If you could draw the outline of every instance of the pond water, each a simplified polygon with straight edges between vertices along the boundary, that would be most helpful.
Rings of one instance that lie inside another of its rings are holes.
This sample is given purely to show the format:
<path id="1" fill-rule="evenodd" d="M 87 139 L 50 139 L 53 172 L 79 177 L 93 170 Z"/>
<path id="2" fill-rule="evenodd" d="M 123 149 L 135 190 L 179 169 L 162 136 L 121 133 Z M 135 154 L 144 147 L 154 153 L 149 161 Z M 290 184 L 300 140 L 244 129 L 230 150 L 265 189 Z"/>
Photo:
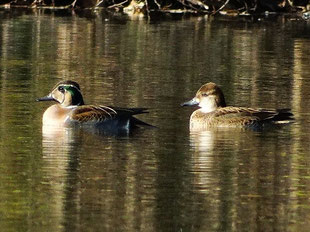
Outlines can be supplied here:
<path id="1" fill-rule="evenodd" d="M 0 228 L 4 231 L 310 231 L 310 22 L 279 17 L 251 18 L 200 17 L 157 21 L 147 20 L 134 20 L 124 16 L 104 12 L 1 9 L 0 15 Z M 80 84 L 86 103 L 113 105 L 123 107 L 148 107 L 150 113 L 138 117 L 158 128 L 139 130 L 129 136 L 105 136 L 75 129 L 43 130 L 41 119 L 44 111 L 51 103 L 36 103 L 35 99 L 46 95 L 57 82 L 65 79 L 75 80 Z M 191 99 L 201 85 L 210 81 L 216 82 L 223 89 L 228 105 L 270 108 L 291 108 L 296 118 L 294 123 L 278 128 L 260 131 L 238 130 L 215 130 L 193 133 L 189 132 L 189 118 L 194 109 L 180 107 L 180 103 Z"/>

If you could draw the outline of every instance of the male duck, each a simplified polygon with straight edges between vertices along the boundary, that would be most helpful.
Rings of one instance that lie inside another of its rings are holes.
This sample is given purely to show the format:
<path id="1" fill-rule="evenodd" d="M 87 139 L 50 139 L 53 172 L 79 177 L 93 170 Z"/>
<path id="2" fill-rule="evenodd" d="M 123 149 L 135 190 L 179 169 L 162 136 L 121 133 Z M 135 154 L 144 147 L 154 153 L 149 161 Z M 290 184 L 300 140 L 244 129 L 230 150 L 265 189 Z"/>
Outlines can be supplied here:
<path id="1" fill-rule="evenodd" d="M 190 130 L 201 130 L 214 127 L 249 127 L 253 129 L 261 128 L 266 123 L 286 123 L 293 120 L 293 115 L 289 109 L 257 109 L 241 107 L 226 106 L 224 95 L 220 88 L 214 83 L 210 82 L 202 86 L 197 92 L 195 97 L 191 100 L 182 104 L 182 106 L 190 106 L 197 105 L 201 108 L 193 112 L 190 118 Z"/>
<path id="2" fill-rule="evenodd" d="M 128 130 L 139 125 L 151 126 L 132 116 L 139 114 L 147 113 L 146 108 L 124 108 L 96 105 L 85 105 L 80 89 L 79 84 L 73 81 L 67 80 L 59 82 L 47 96 L 37 99 L 37 101 L 55 101 L 58 103 L 49 107 L 43 114 L 43 126 L 61 126 L 79 125 L 105 129 L 113 131 L 121 129 Z"/>

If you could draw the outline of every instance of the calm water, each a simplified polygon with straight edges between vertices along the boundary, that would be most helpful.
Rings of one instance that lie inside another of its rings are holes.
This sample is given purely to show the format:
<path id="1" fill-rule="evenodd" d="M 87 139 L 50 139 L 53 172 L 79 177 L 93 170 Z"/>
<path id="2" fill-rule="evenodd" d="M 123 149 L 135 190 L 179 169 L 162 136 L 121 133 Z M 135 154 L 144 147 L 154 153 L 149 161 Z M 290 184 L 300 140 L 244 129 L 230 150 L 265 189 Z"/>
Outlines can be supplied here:
<path id="1" fill-rule="evenodd" d="M 193 18 L 155 22 L 144 20 L 131 20 L 127 17 L 101 12 L 81 12 L 0 10 L 0 208 L 0 231 L 310 231 L 310 22 L 291 20 L 282 17 L 261 19 Z M 35 99 L 46 95 L 58 80 L 71 79 L 80 83 L 86 102 L 119 106 L 140 107 L 150 107 L 150 113 L 139 118 L 158 127 L 152 130 L 141 130 L 128 137 L 103 136 L 71 129 L 53 131 L 42 129 L 41 116 L 50 103 L 36 103 Z M 220 130 L 190 133 L 188 129 L 189 117 L 193 109 L 180 107 L 180 103 L 192 98 L 200 86 L 211 80 L 221 86 L 230 105 L 248 106 L 270 108 L 292 108 L 297 122 L 284 127 L 260 132 L 231 130 Z"/>

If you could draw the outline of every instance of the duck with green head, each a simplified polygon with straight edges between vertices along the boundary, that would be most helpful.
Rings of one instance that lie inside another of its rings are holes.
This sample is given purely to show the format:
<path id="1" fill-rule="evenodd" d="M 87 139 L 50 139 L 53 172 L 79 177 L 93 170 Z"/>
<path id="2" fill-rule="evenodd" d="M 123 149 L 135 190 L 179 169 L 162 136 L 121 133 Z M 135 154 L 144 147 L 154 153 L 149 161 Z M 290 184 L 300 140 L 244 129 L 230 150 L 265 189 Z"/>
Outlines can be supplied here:
<path id="1" fill-rule="evenodd" d="M 51 106 L 43 113 L 43 126 L 66 126 L 75 125 L 88 126 L 105 129 L 113 130 L 124 129 L 128 130 L 140 125 L 145 126 L 152 126 L 132 116 L 139 114 L 147 113 L 146 108 L 123 108 L 98 105 L 85 105 L 81 91 L 78 83 L 70 80 L 66 80 L 58 83 L 47 96 L 37 99 L 37 101 L 53 101 L 58 102 Z"/>

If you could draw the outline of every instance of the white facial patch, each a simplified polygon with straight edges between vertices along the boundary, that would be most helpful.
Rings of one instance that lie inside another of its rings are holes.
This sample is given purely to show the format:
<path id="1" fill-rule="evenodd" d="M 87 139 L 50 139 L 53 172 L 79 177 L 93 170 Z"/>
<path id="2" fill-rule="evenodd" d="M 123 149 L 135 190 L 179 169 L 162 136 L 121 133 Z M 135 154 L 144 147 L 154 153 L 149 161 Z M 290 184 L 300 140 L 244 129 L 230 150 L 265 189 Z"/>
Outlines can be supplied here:
<path id="1" fill-rule="evenodd" d="M 200 106 L 201 108 L 200 110 L 205 113 L 208 113 L 213 111 L 217 109 L 218 108 L 215 97 L 214 95 L 210 95 L 206 97 L 202 97 L 199 104 L 199 108 Z"/>

